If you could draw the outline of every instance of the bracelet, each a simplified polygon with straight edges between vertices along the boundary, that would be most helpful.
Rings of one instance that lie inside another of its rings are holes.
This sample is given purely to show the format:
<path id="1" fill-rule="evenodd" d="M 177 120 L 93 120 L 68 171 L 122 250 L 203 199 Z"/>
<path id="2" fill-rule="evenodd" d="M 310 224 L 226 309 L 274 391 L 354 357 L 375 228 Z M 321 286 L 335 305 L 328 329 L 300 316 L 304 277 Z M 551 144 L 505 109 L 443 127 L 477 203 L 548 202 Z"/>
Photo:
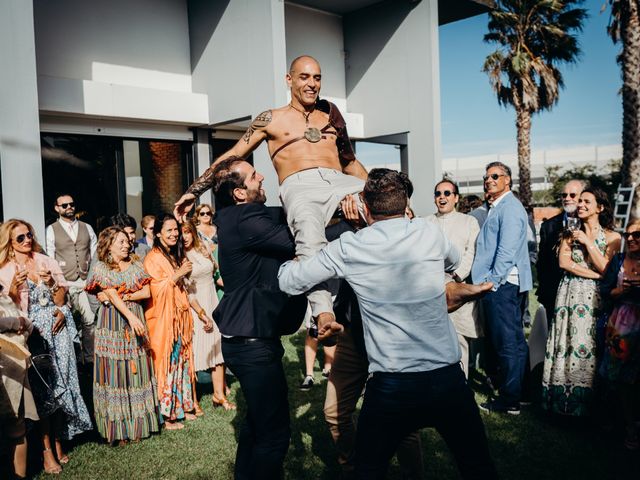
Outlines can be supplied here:
<path id="1" fill-rule="evenodd" d="M 202 309 L 197 313 L 198 317 L 203 317 L 201 316 L 206 315 L 206 313 L 204 309 Z"/>
<path id="2" fill-rule="evenodd" d="M 57 282 L 54 281 L 53 285 L 47 288 L 49 288 L 49 289 L 52 293 L 56 293 L 59 289 L 60 288 Z"/>

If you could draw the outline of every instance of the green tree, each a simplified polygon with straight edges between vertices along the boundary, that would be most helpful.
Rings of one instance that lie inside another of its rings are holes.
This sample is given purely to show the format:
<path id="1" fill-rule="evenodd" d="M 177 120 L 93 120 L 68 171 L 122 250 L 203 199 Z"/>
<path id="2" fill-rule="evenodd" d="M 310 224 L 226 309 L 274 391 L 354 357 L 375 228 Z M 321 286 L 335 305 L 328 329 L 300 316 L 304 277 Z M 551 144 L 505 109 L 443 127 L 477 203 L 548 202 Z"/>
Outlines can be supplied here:
<path id="1" fill-rule="evenodd" d="M 640 184 L 640 2 L 636 0 L 609 0 L 611 7 L 611 18 L 608 28 L 608 32 L 614 43 L 621 43 L 622 49 L 618 59 L 622 72 L 622 93 L 623 115 L 622 144 L 623 148 L 622 167 L 622 181 L 624 185 Z M 640 219 L 640 188 L 638 188 L 632 203 L 631 217 Z"/>
<path id="2" fill-rule="evenodd" d="M 530 180 L 530 138 L 532 114 L 551 108 L 558 100 L 560 88 L 564 86 L 562 75 L 558 68 L 561 63 L 575 63 L 581 54 L 576 34 L 581 31 L 587 14 L 586 10 L 578 7 L 584 0 L 498 0 L 496 9 L 489 13 L 488 33 L 484 37 L 485 42 L 497 44 L 498 48 L 485 59 L 483 69 L 487 74 L 500 105 L 514 107 L 516 118 L 520 197 L 525 206 L 531 205 L 532 199 Z"/>

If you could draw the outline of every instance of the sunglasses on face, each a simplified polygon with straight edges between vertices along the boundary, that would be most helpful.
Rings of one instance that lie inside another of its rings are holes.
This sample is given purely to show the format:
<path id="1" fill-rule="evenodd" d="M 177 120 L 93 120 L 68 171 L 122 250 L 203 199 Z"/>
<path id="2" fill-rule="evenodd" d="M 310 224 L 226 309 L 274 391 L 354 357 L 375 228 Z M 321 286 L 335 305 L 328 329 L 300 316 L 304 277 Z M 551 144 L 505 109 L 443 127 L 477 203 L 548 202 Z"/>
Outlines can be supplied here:
<path id="1" fill-rule="evenodd" d="M 33 234 L 30 232 L 27 233 L 18 235 L 15 239 L 16 242 L 20 244 L 24 242 L 26 238 L 27 239 L 32 240 L 33 238 Z"/>
<path id="2" fill-rule="evenodd" d="M 504 174 L 500 174 L 494 173 L 492 174 L 483 176 L 483 179 L 485 182 L 490 178 L 495 181 L 499 179 L 500 177 L 507 176 Z"/>
<path id="3" fill-rule="evenodd" d="M 456 193 L 448 190 L 444 190 L 446 191 L 435 191 L 434 193 L 434 197 L 437 198 L 443 195 L 446 197 L 448 197 L 455 194 Z"/>
<path id="4" fill-rule="evenodd" d="M 74 208 L 75 205 L 74 202 L 71 202 L 67 203 L 63 203 L 58 206 L 64 209 L 70 208 Z"/>
<path id="5" fill-rule="evenodd" d="M 201 211 L 199 214 L 200 217 L 205 216 L 211 216 L 211 212 L 207 211 Z"/>
<path id="6" fill-rule="evenodd" d="M 632 238 L 636 241 L 640 241 L 640 231 L 636 231 L 632 232 L 624 232 L 624 234 L 623 235 L 626 240 L 628 240 Z"/>
<path id="7" fill-rule="evenodd" d="M 572 199 L 576 198 L 577 194 L 578 193 L 562 193 L 561 196 L 563 199 L 567 198 L 567 196 L 571 198 Z"/>

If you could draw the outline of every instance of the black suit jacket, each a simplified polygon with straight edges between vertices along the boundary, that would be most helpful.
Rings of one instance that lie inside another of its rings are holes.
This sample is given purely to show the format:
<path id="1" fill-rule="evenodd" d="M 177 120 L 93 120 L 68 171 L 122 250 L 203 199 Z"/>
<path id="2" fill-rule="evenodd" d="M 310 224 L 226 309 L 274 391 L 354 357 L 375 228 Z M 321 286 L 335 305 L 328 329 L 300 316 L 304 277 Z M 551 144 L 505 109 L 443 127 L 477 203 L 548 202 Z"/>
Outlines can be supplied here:
<path id="1" fill-rule="evenodd" d="M 540 242 L 536 266 L 539 287 L 536 292 L 539 301 L 544 305 L 554 305 L 558 287 L 563 273 L 559 266 L 559 260 L 557 254 L 563 229 L 564 212 L 563 212 L 543 222 L 540 229 Z"/>
<path id="2" fill-rule="evenodd" d="M 213 314 L 216 323 L 223 335 L 266 338 L 276 338 L 283 334 L 296 332 L 303 320 L 307 302 L 304 295 L 291 297 L 280 291 L 277 278 L 278 269 L 283 262 L 294 257 L 295 245 L 280 208 L 267 207 L 262 204 L 252 203 L 232 206 L 220 209 L 215 215 L 214 222 L 217 227 L 220 271 L 225 287 L 225 293 Z"/>

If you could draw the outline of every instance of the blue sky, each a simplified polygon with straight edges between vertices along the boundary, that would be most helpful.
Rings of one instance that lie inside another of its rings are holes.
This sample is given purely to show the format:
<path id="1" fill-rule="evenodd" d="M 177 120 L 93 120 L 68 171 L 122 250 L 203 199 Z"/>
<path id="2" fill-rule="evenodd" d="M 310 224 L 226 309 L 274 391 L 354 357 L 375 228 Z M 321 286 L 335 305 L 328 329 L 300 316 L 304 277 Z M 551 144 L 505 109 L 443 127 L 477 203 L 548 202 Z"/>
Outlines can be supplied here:
<path id="1" fill-rule="evenodd" d="M 440 27 L 440 40 L 442 143 L 444 157 L 464 156 L 516 152 L 515 114 L 513 109 L 499 106 L 485 74 L 481 70 L 484 59 L 496 46 L 483 43 L 482 37 L 486 32 L 487 16 L 483 15 Z M 620 70 L 615 60 L 619 47 L 613 44 L 605 32 L 609 17 L 609 9 L 600 14 L 600 8 L 606 0 L 587 0 L 584 4 L 590 15 L 579 38 L 583 53 L 578 64 L 561 66 L 565 83 L 558 104 L 550 111 L 533 116 L 532 149 L 546 149 L 584 145 L 606 145 L 620 142 L 622 115 L 621 99 L 618 94 L 621 85 Z"/>

